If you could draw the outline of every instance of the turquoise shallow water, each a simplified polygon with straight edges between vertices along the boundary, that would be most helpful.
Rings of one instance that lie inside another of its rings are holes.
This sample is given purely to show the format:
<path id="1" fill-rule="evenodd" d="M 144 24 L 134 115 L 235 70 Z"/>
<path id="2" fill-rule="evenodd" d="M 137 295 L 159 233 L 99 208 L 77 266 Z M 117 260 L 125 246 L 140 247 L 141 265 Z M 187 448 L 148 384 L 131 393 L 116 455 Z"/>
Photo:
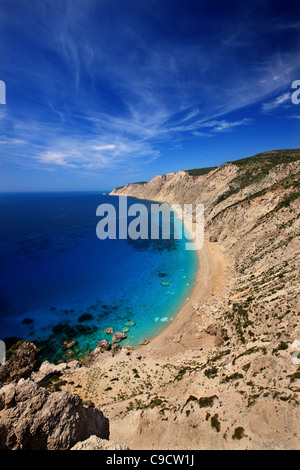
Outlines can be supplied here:
<path id="1" fill-rule="evenodd" d="M 61 347 L 64 339 L 76 339 L 77 344 L 73 350 L 74 357 L 81 357 L 96 347 L 98 341 L 102 339 L 112 340 L 104 331 L 110 326 L 116 331 L 122 331 L 128 321 L 134 322 L 127 333 L 127 339 L 120 344 L 136 347 L 143 338 L 151 339 L 175 318 L 192 290 L 198 267 L 198 252 L 185 250 L 185 239 L 155 240 L 99 240 L 96 235 L 96 226 L 99 219 L 96 215 L 96 208 L 103 203 L 111 203 L 118 209 L 119 197 L 100 196 L 96 193 L 34 193 L 0 195 L 0 216 L 2 221 L 0 233 L 0 261 L 1 267 L 0 290 L 0 339 L 5 339 L 8 345 L 17 338 L 35 340 L 42 350 L 44 358 L 54 361 L 66 357 Z M 128 205 L 141 202 L 150 211 L 150 202 L 128 198 Z M 175 217 L 170 221 L 181 231 L 181 222 Z"/>

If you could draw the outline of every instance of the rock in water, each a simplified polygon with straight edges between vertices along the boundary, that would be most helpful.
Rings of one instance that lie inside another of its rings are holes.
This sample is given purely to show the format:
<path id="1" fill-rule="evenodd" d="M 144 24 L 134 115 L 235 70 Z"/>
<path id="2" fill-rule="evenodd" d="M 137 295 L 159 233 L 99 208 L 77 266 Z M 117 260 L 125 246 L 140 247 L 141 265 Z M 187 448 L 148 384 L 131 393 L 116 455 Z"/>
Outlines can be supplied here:
<path id="1" fill-rule="evenodd" d="M 117 332 L 113 334 L 112 341 L 113 343 L 117 343 L 127 338 L 127 335 L 125 333 L 121 332 Z"/>
<path id="2" fill-rule="evenodd" d="M 109 342 L 105 340 L 102 340 L 97 343 L 97 348 L 100 348 L 101 352 L 108 351 L 111 347 L 111 346 L 110 342 Z"/>
<path id="3" fill-rule="evenodd" d="M 128 327 L 135 326 L 136 324 L 134 321 L 130 320 L 125 322 L 125 326 Z"/>
<path id="4" fill-rule="evenodd" d="M 0 389 L 0 450 L 70 450 L 77 442 L 86 440 L 92 435 L 105 439 L 109 439 L 109 422 L 100 410 L 91 406 L 86 407 L 78 396 L 74 396 L 66 391 L 51 393 L 40 387 L 30 379 L 22 379 L 17 383 L 13 383 L 6 385 Z"/>
<path id="5" fill-rule="evenodd" d="M 62 346 L 62 350 L 65 351 L 69 349 L 72 349 L 77 343 L 77 341 L 75 340 L 64 340 Z"/>

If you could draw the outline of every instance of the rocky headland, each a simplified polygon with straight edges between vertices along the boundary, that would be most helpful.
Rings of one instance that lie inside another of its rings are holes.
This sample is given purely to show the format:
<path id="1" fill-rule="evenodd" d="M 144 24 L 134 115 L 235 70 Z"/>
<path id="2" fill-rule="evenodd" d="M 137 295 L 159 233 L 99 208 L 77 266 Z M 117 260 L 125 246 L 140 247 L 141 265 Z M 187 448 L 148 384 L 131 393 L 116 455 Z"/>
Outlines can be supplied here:
<path id="1" fill-rule="evenodd" d="M 13 347 L 6 364 L 0 367 L 0 448 L 16 448 L 174 449 L 299 449 L 299 403 L 300 353 L 299 288 L 300 249 L 299 188 L 300 149 L 265 152 L 256 156 L 224 164 L 217 168 L 183 171 L 155 177 L 148 183 L 128 184 L 113 191 L 112 195 L 131 196 L 168 203 L 191 204 L 203 203 L 205 208 L 205 245 L 200 251 L 200 269 L 192 296 L 172 324 L 153 340 L 144 342 L 139 349 L 122 348 L 122 335 L 117 335 L 112 346 L 101 341 L 90 357 L 79 362 L 72 360 L 55 365 L 45 362 L 39 364 L 34 345 L 26 341 Z"/>

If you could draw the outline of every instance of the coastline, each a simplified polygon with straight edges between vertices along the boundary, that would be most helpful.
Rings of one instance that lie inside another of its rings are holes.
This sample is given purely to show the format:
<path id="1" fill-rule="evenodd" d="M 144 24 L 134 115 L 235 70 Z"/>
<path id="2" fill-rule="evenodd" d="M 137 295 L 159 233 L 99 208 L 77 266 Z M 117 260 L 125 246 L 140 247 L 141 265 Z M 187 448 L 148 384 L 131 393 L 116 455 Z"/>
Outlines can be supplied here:
<path id="1" fill-rule="evenodd" d="M 228 281 L 226 273 L 229 266 L 229 262 L 226 256 L 221 250 L 217 242 L 210 242 L 206 239 L 203 247 L 198 253 L 200 263 L 197 274 L 196 281 L 191 294 L 173 321 L 162 331 L 153 338 L 148 345 L 137 348 L 140 353 L 144 355 L 150 355 L 157 354 L 164 357 L 168 357 L 176 355 L 188 349 L 195 348 L 199 348 L 200 333 L 198 333 L 198 328 L 201 323 L 201 305 L 212 302 L 219 291 Z"/>
<path id="2" fill-rule="evenodd" d="M 147 345 L 142 345 L 133 349 L 146 356 L 158 355 L 164 357 L 174 356 L 190 348 L 199 348 L 200 333 L 197 332 L 201 322 L 201 315 L 200 310 L 205 301 L 209 303 L 213 301 L 216 294 L 229 280 L 226 276 L 226 272 L 229 266 L 229 262 L 227 256 L 222 252 L 218 243 L 205 240 L 202 248 L 197 251 L 199 262 L 199 267 L 196 276 L 196 280 L 189 298 L 186 301 L 182 307 L 177 313 L 173 321 L 166 326 L 163 330 L 153 337 Z M 135 196 L 133 196 L 137 199 L 145 199 Z M 154 201 L 161 204 L 164 201 Z M 185 229 L 190 230 L 186 224 Z"/>

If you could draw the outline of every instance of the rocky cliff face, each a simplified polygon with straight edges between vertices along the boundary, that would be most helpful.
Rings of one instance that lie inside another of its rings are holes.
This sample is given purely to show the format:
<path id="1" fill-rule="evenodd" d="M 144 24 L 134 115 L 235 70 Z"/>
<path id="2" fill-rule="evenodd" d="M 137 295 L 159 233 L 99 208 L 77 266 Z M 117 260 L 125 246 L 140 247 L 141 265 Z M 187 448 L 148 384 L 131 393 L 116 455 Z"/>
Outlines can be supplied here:
<path id="1" fill-rule="evenodd" d="M 109 436 L 109 426 L 108 419 L 104 417 L 101 411 L 92 406 L 85 406 L 80 398 L 64 391 L 52 393 L 39 386 L 30 379 L 22 379 L 17 382 L 13 382 L 0 388 L 0 449 L 5 450 L 11 449 L 16 450 L 68 450 L 80 441 L 83 441 L 94 435 L 107 440 Z"/>
<path id="2" fill-rule="evenodd" d="M 131 196 L 170 203 L 203 203 L 205 207 L 205 235 L 207 242 L 204 248 L 211 256 L 207 279 L 200 279 L 208 293 L 199 303 L 187 306 L 187 322 L 182 330 L 164 336 L 168 350 L 155 348 L 155 339 L 138 351 L 122 348 L 111 353 L 102 341 L 86 364 L 75 361 L 57 365 L 45 363 L 38 367 L 35 347 L 26 341 L 13 349 L 6 365 L 0 369 L 0 406 L 0 448 L 124 449 L 128 446 L 134 449 L 299 449 L 300 419 L 299 405 L 300 353 L 299 270 L 300 264 L 299 182 L 300 150 L 271 151 L 246 159 L 225 164 L 205 174 L 201 171 L 180 172 L 156 177 L 148 183 L 127 185 L 114 191 L 110 194 Z M 108 437 L 107 422 L 97 407 L 110 419 L 110 435 L 114 441 L 102 441 Z M 220 278 L 215 289 L 210 271 L 215 271 Z M 222 272 L 220 258 L 227 261 Z"/>
<path id="3" fill-rule="evenodd" d="M 238 302 L 228 301 L 228 308 L 225 315 L 230 321 L 230 325 L 244 344 L 258 336 L 284 338 L 300 336 L 298 321 L 300 252 L 299 189 L 300 149 L 267 152 L 247 159 L 225 164 L 205 175 L 193 176 L 183 171 L 155 177 L 147 184 L 130 184 L 112 191 L 112 195 L 126 195 L 169 203 L 192 204 L 203 203 L 205 208 L 205 238 L 218 242 L 222 248 L 228 255 L 235 269 L 235 282 L 232 286 L 232 294 L 237 296 Z"/>
<path id="4" fill-rule="evenodd" d="M 269 152 L 226 164 L 205 174 L 197 175 L 197 171 L 173 173 L 156 177 L 147 184 L 129 184 L 114 190 L 111 194 L 137 197 L 169 203 L 203 203 L 205 207 L 205 238 L 210 242 L 209 247 L 218 246 L 230 261 L 227 283 L 221 291 L 195 306 L 195 321 L 200 349 L 186 352 L 175 362 L 169 360 L 166 366 L 173 375 L 164 385 L 157 386 L 152 398 L 132 405 L 131 418 L 139 421 L 139 430 L 146 423 L 154 438 L 157 420 L 161 420 L 161 433 L 166 447 L 175 441 L 177 446 L 184 442 L 185 448 L 223 448 L 272 449 L 299 448 L 300 314 L 299 310 L 300 226 L 299 181 L 300 149 Z M 208 335 L 215 338 L 215 346 L 206 349 Z M 152 402 L 157 404 L 158 411 L 150 410 Z M 178 425 L 182 431 L 177 440 Z M 144 442 L 150 443 L 145 434 Z M 173 382 L 179 391 L 174 391 Z"/>

